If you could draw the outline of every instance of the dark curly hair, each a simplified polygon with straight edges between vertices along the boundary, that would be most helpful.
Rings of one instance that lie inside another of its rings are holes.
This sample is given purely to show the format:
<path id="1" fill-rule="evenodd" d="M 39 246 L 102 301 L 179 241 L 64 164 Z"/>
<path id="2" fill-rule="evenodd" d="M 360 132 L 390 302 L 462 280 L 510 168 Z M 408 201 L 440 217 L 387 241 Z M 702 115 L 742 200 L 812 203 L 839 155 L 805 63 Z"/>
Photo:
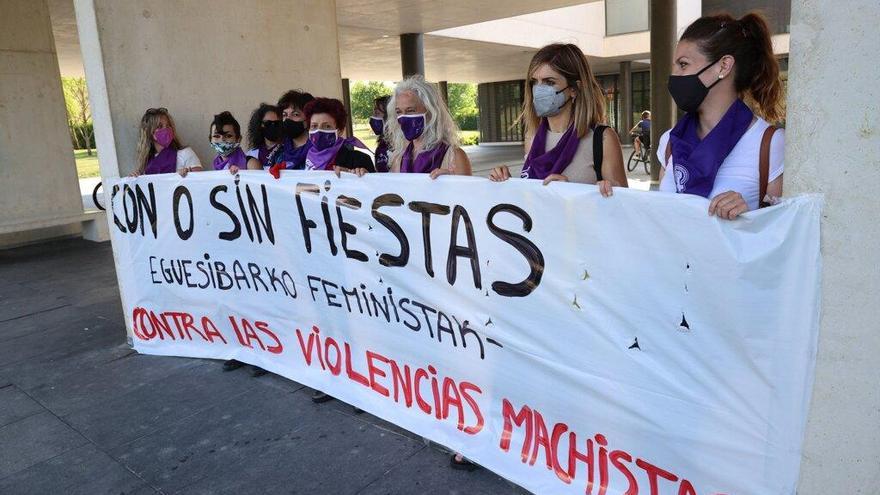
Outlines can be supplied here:
<path id="1" fill-rule="evenodd" d="M 387 106 L 390 99 L 390 95 L 385 95 L 374 98 L 374 108 L 380 108 L 384 115 L 383 121 L 387 117 L 388 113 L 387 110 Z"/>
<path id="2" fill-rule="evenodd" d="M 293 107 L 303 111 L 306 104 L 315 99 L 311 94 L 300 89 L 295 90 L 290 90 L 284 93 L 279 99 L 277 103 L 278 109 L 282 111 L 292 106 Z"/>
<path id="3" fill-rule="evenodd" d="M 236 136 L 236 138 L 241 138 L 241 130 L 239 122 L 237 121 L 229 111 L 224 111 L 214 116 L 211 125 L 209 128 L 209 142 L 213 133 L 212 129 L 216 128 L 218 132 L 221 131 L 225 125 L 232 125 Z"/>
<path id="4" fill-rule="evenodd" d="M 266 114 L 274 111 L 280 120 L 281 114 L 277 106 L 272 105 L 265 103 L 261 103 L 259 107 L 252 112 L 247 128 L 248 136 L 247 144 L 249 149 L 258 148 L 264 144 L 264 139 L 262 122 Z"/>
<path id="5" fill-rule="evenodd" d="M 347 114 L 343 104 L 340 100 L 336 99 L 319 97 L 308 103 L 303 110 L 306 120 L 307 125 L 310 125 L 311 117 L 316 114 L 325 113 L 333 117 L 336 122 L 336 129 L 342 129 L 346 127 L 347 119 Z"/>

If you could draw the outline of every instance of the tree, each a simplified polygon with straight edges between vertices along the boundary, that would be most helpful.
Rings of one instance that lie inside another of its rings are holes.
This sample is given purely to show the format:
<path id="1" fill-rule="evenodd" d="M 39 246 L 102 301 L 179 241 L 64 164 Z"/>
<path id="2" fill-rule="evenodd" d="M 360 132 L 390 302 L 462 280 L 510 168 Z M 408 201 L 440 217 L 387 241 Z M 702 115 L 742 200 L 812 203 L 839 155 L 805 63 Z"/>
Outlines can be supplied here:
<path id="1" fill-rule="evenodd" d="M 447 88 L 449 101 L 449 109 L 452 116 L 461 129 L 466 130 L 477 130 L 478 126 L 478 119 L 479 111 L 477 105 L 477 88 L 476 84 L 468 83 L 449 83 Z"/>
<path id="2" fill-rule="evenodd" d="M 359 119 L 363 120 L 369 118 L 373 113 L 374 99 L 381 96 L 390 95 L 394 88 L 381 81 L 357 81 L 352 85 L 350 93 L 352 120 Z"/>
<path id="3" fill-rule="evenodd" d="M 92 156 L 92 145 L 94 132 L 89 102 L 88 91 L 85 79 L 81 77 L 62 77 L 62 84 L 68 116 L 68 123 L 75 143 L 82 142 L 86 147 L 88 156 Z"/>

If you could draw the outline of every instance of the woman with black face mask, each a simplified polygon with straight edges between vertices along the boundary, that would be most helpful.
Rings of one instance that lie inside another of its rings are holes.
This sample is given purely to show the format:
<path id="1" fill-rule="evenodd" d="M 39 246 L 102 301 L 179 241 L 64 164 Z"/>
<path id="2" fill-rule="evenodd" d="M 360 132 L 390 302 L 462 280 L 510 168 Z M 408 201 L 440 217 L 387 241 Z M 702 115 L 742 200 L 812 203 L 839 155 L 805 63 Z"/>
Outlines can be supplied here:
<path id="1" fill-rule="evenodd" d="M 311 94 L 300 90 L 291 90 L 282 95 L 278 102 L 277 107 L 281 111 L 282 123 L 282 141 L 279 149 L 272 158 L 273 165 L 270 169 L 270 173 L 277 177 L 280 171 L 284 169 L 291 169 L 300 170 L 305 168 L 306 157 L 311 146 L 308 133 L 306 131 L 305 116 L 303 110 L 306 104 L 315 99 Z"/>
<path id="2" fill-rule="evenodd" d="M 658 144 L 657 155 L 664 169 L 661 173 L 660 191 L 700 195 L 710 199 L 708 213 L 728 220 L 765 205 L 782 195 L 784 134 L 769 123 L 783 120 L 782 91 L 778 64 L 773 52 L 770 33 L 765 20 L 758 14 L 750 13 L 738 20 L 726 14 L 699 18 L 685 30 L 675 50 L 673 71 L 669 79 L 669 90 L 678 107 L 686 113 L 673 129 L 663 134 Z"/>
<path id="3" fill-rule="evenodd" d="M 263 102 L 252 114 L 248 126 L 248 149 L 246 153 L 248 157 L 247 168 L 254 170 L 266 170 L 274 163 L 270 160 L 281 141 L 281 127 L 280 112 L 277 107 Z"/>

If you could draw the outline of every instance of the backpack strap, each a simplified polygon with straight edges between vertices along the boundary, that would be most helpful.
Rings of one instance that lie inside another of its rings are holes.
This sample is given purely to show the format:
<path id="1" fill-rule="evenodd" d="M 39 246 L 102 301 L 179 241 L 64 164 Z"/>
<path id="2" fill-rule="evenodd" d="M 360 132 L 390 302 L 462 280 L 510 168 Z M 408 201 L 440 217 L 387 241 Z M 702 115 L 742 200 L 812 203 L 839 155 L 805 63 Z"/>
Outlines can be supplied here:
<path id="1" fill-rule="evenodd" d="M 772 138 L 778 127 L 770 125 L 763 133 L 760 149 L 759 160 L 759 207 L 760 209 L 771 205 L 764 199 L 767 193 L 769 174 L 769 162 L 770 146 Z"/>
<path id="2" fill-rule="evenodd" d="M 602 125 L 596 125 L 593 130 L 593 152 L 594 168 L 597 178 L 597 182 L 603 180 L 601 169 L 602 169 L 603 158 L 603 135 L 608 126 Z"/>

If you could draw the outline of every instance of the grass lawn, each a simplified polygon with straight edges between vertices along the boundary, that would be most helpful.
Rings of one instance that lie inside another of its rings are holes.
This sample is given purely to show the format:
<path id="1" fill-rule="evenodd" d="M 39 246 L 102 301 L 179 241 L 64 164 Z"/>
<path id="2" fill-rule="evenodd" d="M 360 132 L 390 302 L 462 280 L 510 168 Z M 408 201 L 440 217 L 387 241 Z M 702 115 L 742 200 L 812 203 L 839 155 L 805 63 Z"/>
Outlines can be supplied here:
<path id="1" fill-rule="evenodd" d="M 79 150 L 75 150 L 74 155 L 79 179 L 80 178 L 100 177 L 98 159 L 96 150 L 92 149 L 92 156 L 88 156 L 86 150 L 83 149 Z"/>

